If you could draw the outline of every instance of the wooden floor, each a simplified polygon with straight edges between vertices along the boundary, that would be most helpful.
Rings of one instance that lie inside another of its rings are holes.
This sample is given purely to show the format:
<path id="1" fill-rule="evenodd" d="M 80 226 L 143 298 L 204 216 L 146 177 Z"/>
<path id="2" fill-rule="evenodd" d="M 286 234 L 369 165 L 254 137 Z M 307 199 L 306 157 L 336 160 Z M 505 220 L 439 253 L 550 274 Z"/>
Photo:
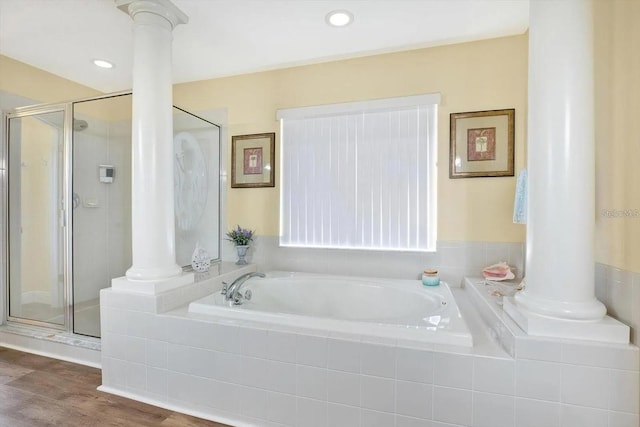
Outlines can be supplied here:
<path id="1" fill-rule="evenodd" d="M 62 426 L 67 427 L 88 426 L 119 426 L 226 427 L 225 425 L 192 417 L 95 390 L 101 383 L 101 370 L 0 347 L 0 426 L 17 427 Z"/>

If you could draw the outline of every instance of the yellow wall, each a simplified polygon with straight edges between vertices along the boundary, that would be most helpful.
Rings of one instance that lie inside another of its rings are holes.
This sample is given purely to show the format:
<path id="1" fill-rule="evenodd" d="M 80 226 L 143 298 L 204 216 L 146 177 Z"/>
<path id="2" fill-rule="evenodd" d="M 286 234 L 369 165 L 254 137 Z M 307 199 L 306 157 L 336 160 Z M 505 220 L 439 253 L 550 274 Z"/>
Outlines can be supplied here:
<path id="1" fill-rule="evenodd" d="M 640 168 L 638 164 L 640 152 L 640 27 L 637 22 L 640 17 L 640 1 L 611 0 L 606 2 L 595 2 L 595 66 L 596 77 L 595 94 L 596 170 L 596 261 L 630 271 L 640 272 Z M 603 215 L 603 210 L 631 211 L 633 217 L 608 217 Z"/>
<path id="2" fill-rule="evenodd" d="M 229 135 L 227 147 L 233 135 L 279 131 L 275 117 L 276 109 L 438 92 L 443 95 L 439 110 L 438 165 L 438 240 L 453 240 L 518 242 L 524 240 L 525 226 L 512 224 L 515 178 L 489 178 L 449 179 L 449 113 L 510 108 L 516 109 L 516 173 L 525 166 L 528 37 L 524 35 L 476 42 L 367 57 L 183 84 L 174 86 L 174 103 L 190 111 L 227 108 Z M 278 235 L 278 187 L 271 189 L 228 189 L 227 221 L 230 226 L 238 224 L 255 229 L 262 235 Z M 230 171 L 230 148 L 226 160 Z"/>
<path id="3" fill-rule="evenodd" d="M 77 99 L 99 95 L 98 91 L 25 64 L 4 56 L 0 55 L 0 90 L 1 90 L 45 103 L 68 101 Z"/>

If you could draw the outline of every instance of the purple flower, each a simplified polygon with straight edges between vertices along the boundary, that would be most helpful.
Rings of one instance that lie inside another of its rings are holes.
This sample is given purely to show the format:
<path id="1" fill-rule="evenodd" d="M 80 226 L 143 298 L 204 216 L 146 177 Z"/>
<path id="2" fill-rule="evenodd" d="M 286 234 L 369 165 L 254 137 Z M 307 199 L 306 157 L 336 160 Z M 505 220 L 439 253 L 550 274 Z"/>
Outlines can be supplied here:
<path id="1" fill-rule="evenodd" d="M 231 241 L 237 246 L 245 246 L 249 244 L 253 239 L 254 231 L 249 229 L 245 229 L 238 225 L 237 228 L 230 231 L 225 234 L 229 238 L 225 239 Z"/>

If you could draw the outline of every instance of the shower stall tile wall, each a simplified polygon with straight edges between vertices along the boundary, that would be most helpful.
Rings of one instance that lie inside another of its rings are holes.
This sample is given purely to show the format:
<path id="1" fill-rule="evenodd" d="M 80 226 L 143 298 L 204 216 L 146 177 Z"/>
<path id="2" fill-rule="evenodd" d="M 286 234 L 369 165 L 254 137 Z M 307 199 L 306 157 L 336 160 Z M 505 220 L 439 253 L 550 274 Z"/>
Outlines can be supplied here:
<path id="1" fill-rule="evenodd" d="M 640 400 L 639 349 L 632 345 L 610 345 L 515 336 L 513 357 L 502 350 L 476 308 L 482 302 L 470 298 L 466 282 L 454 293 L 461 310 L 474 335 L 474 348 L 432 345 L 409 347 L 400 342 L 356 339 L 347 337 L 188 313 L 186 304 L 163 312 L 161 299 L 183 298 L 179 289 L 157 297 L 115 292 L 109 288 L 101 292 L 104 331 L 103 340 L 103 390 L 239 426 L 413 426 L 565 426 L 585 426 L 586 420 L 599 427 L 637 426 Z M 240 270 L 198 282 L 190 293 L 203 294 L 246 271 Z"/>

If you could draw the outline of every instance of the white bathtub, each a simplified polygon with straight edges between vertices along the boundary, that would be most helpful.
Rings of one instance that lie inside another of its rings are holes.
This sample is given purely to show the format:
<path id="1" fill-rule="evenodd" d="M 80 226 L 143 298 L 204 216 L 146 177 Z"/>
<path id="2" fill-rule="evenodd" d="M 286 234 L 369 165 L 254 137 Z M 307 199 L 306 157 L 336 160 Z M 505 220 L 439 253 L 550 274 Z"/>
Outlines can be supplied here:
<path id="1" fill-rule="evenodd" d="M 255 277 L 246 281 L 241 291 L 252 290 L 252 299 L 236 306 L 224 301 L 224 296 L 218 292 L 190 303 L 188 312 L 253 321 L 346 334 L 383 337 L 411 342 L 446 344 L 472 347 L 472 337 L 461 315 L 451 291 L 445 282 L 436 287 L 424 287 L 419 280 L 407 280 L 364 278 L 297 273 L 270 272 L 266 278 Z"/>

